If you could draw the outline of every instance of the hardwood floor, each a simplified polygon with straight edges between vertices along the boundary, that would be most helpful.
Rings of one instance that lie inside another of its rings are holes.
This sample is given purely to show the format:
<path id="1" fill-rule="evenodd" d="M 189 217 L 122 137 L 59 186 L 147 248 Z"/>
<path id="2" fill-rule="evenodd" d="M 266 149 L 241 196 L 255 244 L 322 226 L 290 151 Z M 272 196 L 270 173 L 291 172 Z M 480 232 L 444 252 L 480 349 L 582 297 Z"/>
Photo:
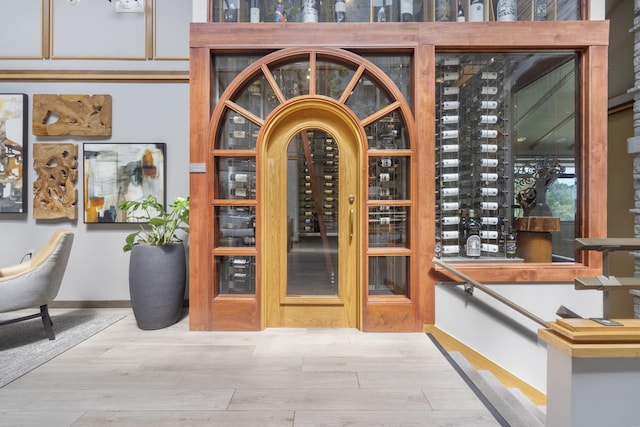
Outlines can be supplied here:
<path id="1" fill-rule="evenodd" d="M 129 309 L 94 309 L 100 311 L 128 313 L 125 318 L 24 376 L 0 389 L 0 426 L 9 426 L 368 426 L 496 426 L 497 422 L 424 333 L 364 333 L 354 329 L 269 329 L 259 332 L 189 332 L 187 318 L 172 327 L 155 331 L 139 331 Z"/>

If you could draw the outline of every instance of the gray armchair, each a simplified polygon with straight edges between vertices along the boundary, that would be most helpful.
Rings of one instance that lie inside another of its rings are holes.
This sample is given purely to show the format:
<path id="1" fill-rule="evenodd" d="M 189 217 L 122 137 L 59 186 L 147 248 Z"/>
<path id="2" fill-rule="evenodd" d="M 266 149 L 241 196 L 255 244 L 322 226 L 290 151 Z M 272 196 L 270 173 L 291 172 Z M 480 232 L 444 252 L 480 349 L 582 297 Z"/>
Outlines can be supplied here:
<path id="1" fill-rule="evenodd" d="M 74 236 L 70 230 L 58 230 L 40 251 L 36 252 L 32 258 L 16 265 L 0 268 L 0 313 L 15 311 L 40 306 L 40 313 L 25 316 L 0 322 L 0 326 L 34 318 L 41 317 L 47 337 L 51 340 L 55 339 L 52 322 L 48 312 L 48 305 L 57 296 L 69 258 Z"/>

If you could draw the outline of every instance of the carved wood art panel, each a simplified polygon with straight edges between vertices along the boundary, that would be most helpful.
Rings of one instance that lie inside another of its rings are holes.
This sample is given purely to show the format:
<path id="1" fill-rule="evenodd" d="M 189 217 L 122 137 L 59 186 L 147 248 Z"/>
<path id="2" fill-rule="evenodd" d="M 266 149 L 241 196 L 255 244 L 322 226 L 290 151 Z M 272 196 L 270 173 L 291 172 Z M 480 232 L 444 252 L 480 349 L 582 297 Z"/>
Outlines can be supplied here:
<path id="1" fill-rule="evenodd" d="M 34 135 L 43 136 L 111 136 L 112 120 L 112 99 L 110 95 L 63 95 L 35 94 L 33 100 L 33 112 L 32 127 Z"/>
<path id="2" fill-rule="evenodd" d="M 76 186 L 78 175 L 78 146 L 74 144 L 44 144 L 34 144 L 33 150 L 34 160 L 34 168 L 38 176 L 35 180 L 33 186 L 34 199 L 33 214 L 33 219 L 51 219 L 62 218 L 77 219 L 77 191 Z"/>

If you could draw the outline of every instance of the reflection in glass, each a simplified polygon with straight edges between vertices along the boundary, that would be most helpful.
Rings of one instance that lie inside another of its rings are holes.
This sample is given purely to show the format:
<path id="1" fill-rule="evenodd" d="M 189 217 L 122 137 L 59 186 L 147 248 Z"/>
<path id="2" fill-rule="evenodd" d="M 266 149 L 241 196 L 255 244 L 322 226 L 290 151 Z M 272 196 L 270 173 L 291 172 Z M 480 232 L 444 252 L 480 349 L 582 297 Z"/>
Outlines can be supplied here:
<path id="1" fill-rule="evenodd" d="M 329 295 L 334 296 L 338 294 L 338 202 L 339 198 L 338 147 L 332 136 L 317 129 L 305 131 L 293 138 L 288 147 L 287 193 L 287 209 L 290 229 L 287 259 L 287 295 Z"/>
<path id="2" fill-rule="evenodd" d="M 238 95 L 233 101 L 242 107 L 258 117 L 264 119 L 273 109 L 279 105 L 279 102 L 272 88 L 265 77 L 262 74 L 254 80 L 245 88 Z"/>
<path id="3" fill-rule="evenodd" d="M 383 108 L 387 106 L 391 103 L 391 99 L 387 93 L 378 85 L 374 83 L 371 79 L 364 75 L 359 81 L 350 95 L 346 102 L 347 106 L 352 109 L 355 114 L 361 119 L 363 119 Z"/>
<path id="4" fill-rule="evenodd" d="M 395 84 L 402 93 L 409 104 L 412 105 L 412 67 L 413 67 L 411 55 L 392 55 L 394 56 L 383 54 L 363 54 L 363 57 L 370 61 L 380 68 Z"/>
<path id="5" fill-rule="evenodd" d="M 259 60 L 263 56 L 260 54 L 255 54 L 253 55 L 218 55 L 214 56 L 214 66 L 216 79 L 213 85 L 213 99 L 218 99 L 224 91 L 238 75 L 242 71 L 255 61 Z"/>
<path id="6" fill-rule="evenodd" d="M 407 271 L 408 261 L 408 257 L 400 256 L 373 256 L 369 258 L 369 295 L 407 295 L 408 284 L 407 281 L 408 276 Z"/>
<path id="7" fill-rule="evenodd" d="M 408 148 L 408 138 L 406 134 L 406 129 L 403 121 L 397 109 L 365 127 L 368 140 L 368 149 L 404 149 Z"/>
<path id="8" fill-rule="evenodd" d="M 383 205 L 369 208 L 368 224 L 369 236 L 369 247 L 407 247 L 408 208 L 403 206 L 396 206 Z"/>
<path id="9" fill-rule="evenodd" d="M 252 200 L 256 198 L 256 170 L 254 157 L 216 157 L 216 165 L 218 189 L 216 193 L 216 198 L 220 199 L 245 200 L 243 199 Z"/>
<path id="10" fill-rule="evenodd" d="M 215 259 L 218 276 L 218 289 L 220 294 L 255 294 L 255 256 L 220 256 Z"/>
<path id="11" fill-rule="evenodd" d="M 499 258 L 519 262 L 530 260 L 523 254 L 532 253 L 526 247 L 529 227 L 536 227 L 535 232 L 548 232 L 553 239 L 552 256 L 548 260 L 530 259 L 535 262 L 570 261 L 574 256 L 575 221 L 577 208 L 577 182 L 576 154 L 580 149 L 579 136 L 576 132 L 576 118 L 579 114 L 577 56 L 573 51 L 488 53 L 474 54 L 437 54 L 436 59 L 436 151 L 437 195 L 436 203 L 438 256 L 464 259 L 471 256 L 465 250 L 467 239 L 480 235 L 481 258 Z M 546 218 L 546 221 L 531 220 L 527 217 Z M 537 223 L 545 223 L 546 230 L 539 229 Z"/>
<path id="12" fill-rule="evenodd" d="M 355 72 L 353 68 L 347 68 L 346 66 L 333 62 L 321 60 L 316 60 L 316 91 L 318 95 L 324 95 L 338 100 L 342 95 L 347 85 L 351 80 Z"/>
<path id="13" fill-rule="evenodd" d="M 228 247 L 236 247 L 255 246 L 255 207 L 251 206 L 220 206 L 215 208 L 216 222 L 218 231 L 217 236 L 218 237 L 217 246 Z"/>
<path id="14" fill-rule="evenodd" d="M 259 126 L 249 120 L 231 109 L 227 109 L 224 114 L 218 141 L 217 148 L 230 150 L 255 149 L 256 145 L 257 135 L 259 131 Z"/>
<path id="15" fill-rule="evenodd" d="M 408 187 L 408 179 L 409 175 L 408 166 L 409 162 L 407 157 L 387 156 L 372 156 L 369 158 L 368 179 L 368 194 L 369 200 L 405 200 L 409 198 Z"/>
<path id="16" fill-rule="evenodd" d="M 297 96 L 309 94 L 310 65 L 308 61 L 301 61 L 299 62 L 287 63 L 273 68 L 270 70 L 275 80 L 283 95 L 287 100 Z"/>

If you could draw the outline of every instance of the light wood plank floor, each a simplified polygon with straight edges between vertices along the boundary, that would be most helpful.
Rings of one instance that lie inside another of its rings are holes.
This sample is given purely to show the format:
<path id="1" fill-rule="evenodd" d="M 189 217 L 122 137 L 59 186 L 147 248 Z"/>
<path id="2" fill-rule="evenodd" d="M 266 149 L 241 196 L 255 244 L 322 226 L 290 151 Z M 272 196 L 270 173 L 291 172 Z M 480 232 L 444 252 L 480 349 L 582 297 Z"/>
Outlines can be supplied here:
<path id="1" fill-rule="evenodd" d="M 424 333 L 363 333 L 353 329 L 269 329 L 259 332 L 189 332 L 187 318 L 173 326 L 159 331 L 140 331 L 129 309 L 94 309 L 98 311 L 125 312 L 127 317 L 0 390 L 0 426 L 361 426 L 497 426 L 497 422 Z"/>

